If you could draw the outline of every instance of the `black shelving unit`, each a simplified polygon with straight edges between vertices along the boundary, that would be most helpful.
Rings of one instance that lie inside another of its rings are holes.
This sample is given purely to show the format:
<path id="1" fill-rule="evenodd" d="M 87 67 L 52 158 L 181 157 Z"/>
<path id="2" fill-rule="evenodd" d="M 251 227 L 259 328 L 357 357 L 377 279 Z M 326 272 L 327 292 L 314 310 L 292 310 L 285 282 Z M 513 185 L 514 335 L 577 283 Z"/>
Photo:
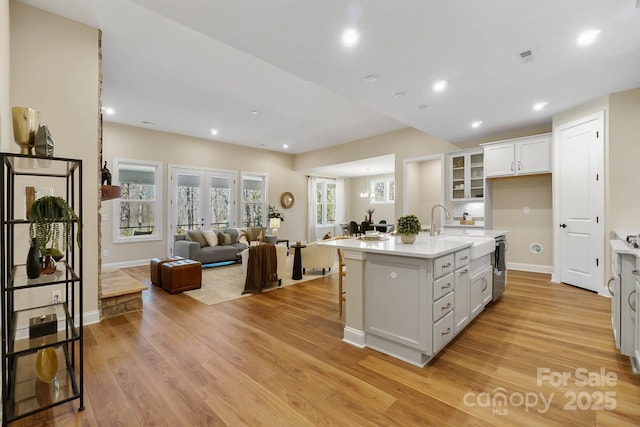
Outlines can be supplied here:
<path id="1" fill-rule="evenodd" d="M 0 263 L 2 326 L 2 421 L 3 427 L 14 421 L 67 402 L 79 399 L 79 410 L 84 410 L 83 361 L 83 298 L 82 203 L 82 161 L 75 159 L 31 156 L 1 152 L 2 173 L 0 180 L 1 226 L 0 231 Z M 55 184 L 58 188 L 65 187 L 65 199 L 78 215 L 77 221 L 72 224 L 73 245 L 65 250 L 63 259 L 57 263 L 57 271 L 52 274 L 42 274 L 38 279 L 29 279 L 26 273 L 25 262 L 27 254 L 21 250 L 16 254 L 15 238 L 28 238 L 29 220 L 16 217 L 18 203 L 23 203 L 21 185 L 29 185 L 30 180 Z M 35 366 L 38 352 L 47 348 L 54 348 L 58 359 L 58 369 L 55 379 L 49 384 L 37 378 Z M 29 339 L 29 323 L 31 319 L 55 313 L 57 321 L 57 331 L 34 339 Z M 54 285 L 63 292 L 63 303 L 33 306 L 28 303 L 32 300 L 43 300 L 42 292 L 53 289 Z"/>

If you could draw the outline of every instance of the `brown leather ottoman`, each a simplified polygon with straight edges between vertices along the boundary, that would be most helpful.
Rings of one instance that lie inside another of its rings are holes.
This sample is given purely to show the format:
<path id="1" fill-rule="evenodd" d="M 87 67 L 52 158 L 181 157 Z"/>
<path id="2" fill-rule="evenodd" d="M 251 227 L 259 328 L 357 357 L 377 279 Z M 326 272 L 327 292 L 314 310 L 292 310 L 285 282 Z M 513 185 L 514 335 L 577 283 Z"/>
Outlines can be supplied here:
<path id="1" fill-rule="evenodd" d="M 171 294 L 173 294 L 189 290 L 201 288 L 202 278 L 202 266 L 200 262 L 187 259 L 169 262 L 162 264 L 162 288 Z"/>
<path id="2" fill-rule="evenodd" d="M 164 257 L 154 258 L 150 260 L 150 276 L 152 284 L 158 286 L 162 286 L 161 266 L 165 263 L 184 259 L 183 257 L 177 256 L 173 256 L 171 257 Z"/>

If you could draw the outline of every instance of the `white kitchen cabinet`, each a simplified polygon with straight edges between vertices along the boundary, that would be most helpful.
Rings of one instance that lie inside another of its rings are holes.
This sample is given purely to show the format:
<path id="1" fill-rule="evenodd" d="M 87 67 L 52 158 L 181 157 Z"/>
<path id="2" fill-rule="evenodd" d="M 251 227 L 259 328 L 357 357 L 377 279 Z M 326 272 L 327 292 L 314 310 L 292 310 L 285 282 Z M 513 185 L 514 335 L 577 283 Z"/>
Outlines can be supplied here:
<path id="1" fill-rule="evenodd" d="M 640 370 L 640 315 L 636 312 L 635 333 L 635 364 L 636 369 Z M 635 282 L 635 308 L 637 312 L 640 307 L 640 276 L 637 276 Z M 640 271 L 640 269 L 635 269 L 636 272 Z M 637 263 L 640 264 L 640 259 Z"/>
<path id="2" fill-rule="evenodd" d="M 486 144 L 482 144 L 484 151 L 484 168 L 485 178 L 547 173 L 551 172 L 551 134 L 544 134 L 535 136 L 491 143 Z"/>
<path id="3" fill-rule="evenodd" d="M 448 154 L 448 164 L 449 174 L 448 187 L 449 199 L 452 201 L 483 201 L 484 197 L 484 154 L 482 150 L 475 149 Z"/>
<path id="4" fill-rule="evenodd" d="M 454 322 L 454 330 L 456 334 L 463 329 L 470 321 L 469 312 L 470 314 L 469 305 L 469 250 L 467 249 L 462 251 L 456 252 L 455 256 L 454 287 Z"/>
<path id="5" fill-rule="evenodd" d="M 492 295 L 492 268 L 490 264 L 470 278 L 470 320 L 476 317 L 481 312 L 482 312 L 486 304 L 491 301 Z"/>

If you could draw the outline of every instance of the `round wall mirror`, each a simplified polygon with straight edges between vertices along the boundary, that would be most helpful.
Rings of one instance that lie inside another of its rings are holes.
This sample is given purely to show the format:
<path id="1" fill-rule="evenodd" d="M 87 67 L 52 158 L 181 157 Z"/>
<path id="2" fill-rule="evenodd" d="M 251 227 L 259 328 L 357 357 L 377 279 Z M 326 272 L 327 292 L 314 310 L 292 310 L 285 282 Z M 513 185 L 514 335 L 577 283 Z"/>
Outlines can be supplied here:
<path id="1" fill-rule="evenodd" d="M 294 204 L 294 197 L 292 193 L 290 192 L 283 192 L 281 196 L 281 204 L 283 208 L 287 209 L 291 208 Z"/>

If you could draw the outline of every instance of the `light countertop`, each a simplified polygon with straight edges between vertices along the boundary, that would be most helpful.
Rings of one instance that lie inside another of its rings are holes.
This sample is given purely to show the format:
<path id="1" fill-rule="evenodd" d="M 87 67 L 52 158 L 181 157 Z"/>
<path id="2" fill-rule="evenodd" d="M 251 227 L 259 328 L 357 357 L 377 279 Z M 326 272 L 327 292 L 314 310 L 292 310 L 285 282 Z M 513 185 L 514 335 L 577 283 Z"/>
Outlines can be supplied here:
<path id="1" fill-rule="evenodd" d="M 385 240 L 365 240 L 356 238 L 320 241 L 319 244 L 343 249 L 363 252 L 422 258 L 434 258 L 472 246 L 480 238 L 491 239 L 508 233 L 502 230 L 446 230 L 444 234 L 440 236 L 431 237 L 426 233 L 420 233 L 414 244 L 403 244 L 398 236 L 380 234 Z M 469 236 L 469 240 L 465 240 L 465 236 Z M 455 236 L 455 239 L 449 238 Z"/>

